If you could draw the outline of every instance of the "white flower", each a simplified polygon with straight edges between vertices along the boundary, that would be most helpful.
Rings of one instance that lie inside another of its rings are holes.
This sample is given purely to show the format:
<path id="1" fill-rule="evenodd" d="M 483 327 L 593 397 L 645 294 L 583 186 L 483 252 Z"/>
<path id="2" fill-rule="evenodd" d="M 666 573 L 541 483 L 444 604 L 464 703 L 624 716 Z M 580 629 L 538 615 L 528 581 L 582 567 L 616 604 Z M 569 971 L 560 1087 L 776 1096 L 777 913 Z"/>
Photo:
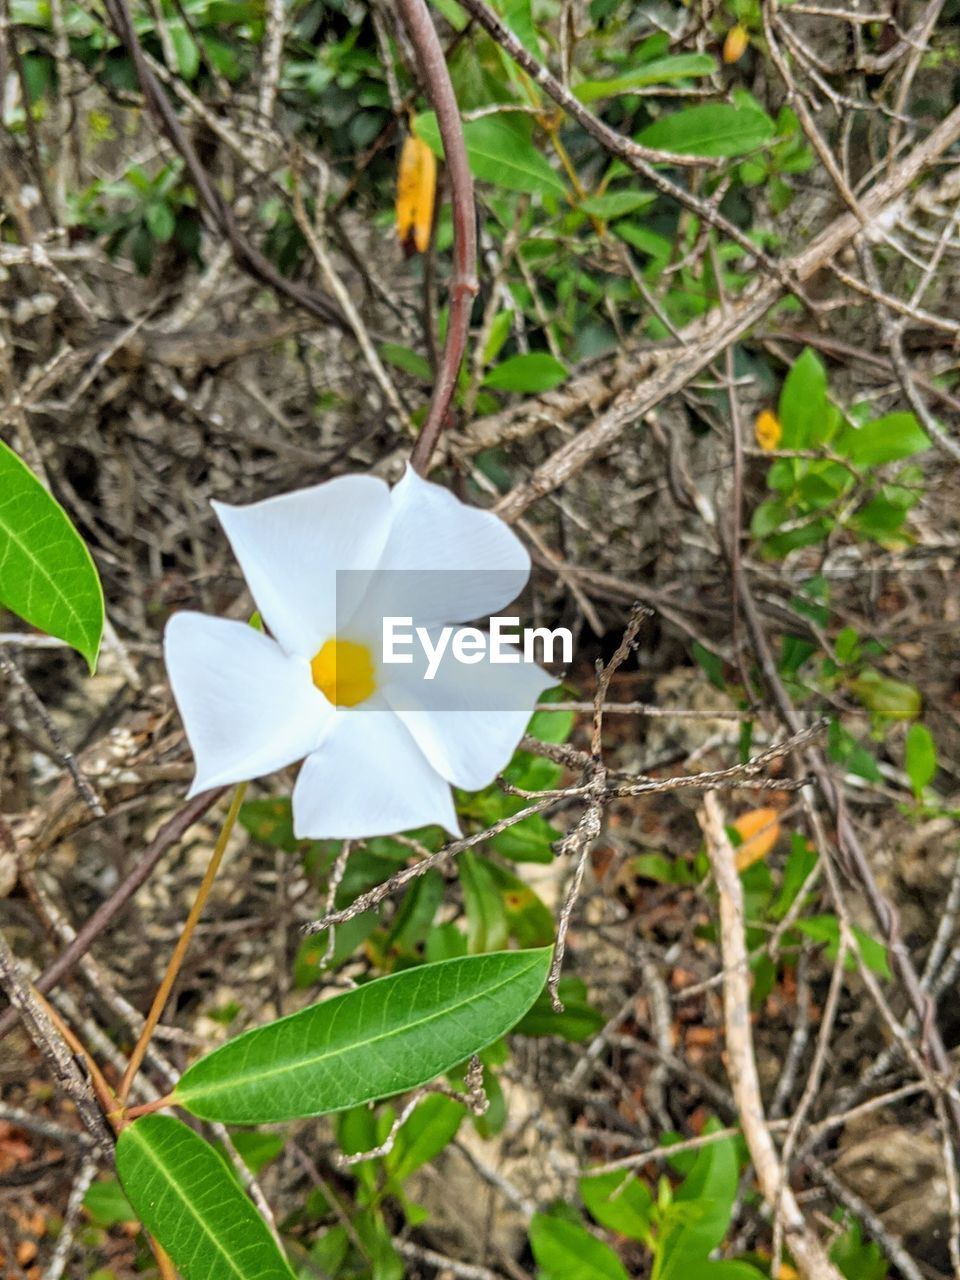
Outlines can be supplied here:
<path id="1" fill-rule="evenodd" d="M 409 469 L 393 490 L 373 476 L 349 476 L 246 506 L 213 503 L 270 636 L 241 622 L 182 611 L 168 620 L 164 644 L 167 670 L 197 766 L 190 794 L 260 776 L 305 758 L 293 792 L 294 831 L 299 838 L 357 838 L 388 834 L 434 823 L 460 833 L 449 784 L 474 791 L 488 784 L 508 761 L 540 693 L 556 681 L 532 663 L 443 666 L 431 682 L 422 680 L 422 665 L 382 665 L 377 631 L 382 615 L 413 615 L 414 624 L 434 628 L 494 613 L 515 599 L 530 574 L 529 554 L 506 524 L 491 513 L 470 507 Z M 337 570 L 379 571 L 350 581 L 368 583 L 347 614 L 337 602 Z"/>

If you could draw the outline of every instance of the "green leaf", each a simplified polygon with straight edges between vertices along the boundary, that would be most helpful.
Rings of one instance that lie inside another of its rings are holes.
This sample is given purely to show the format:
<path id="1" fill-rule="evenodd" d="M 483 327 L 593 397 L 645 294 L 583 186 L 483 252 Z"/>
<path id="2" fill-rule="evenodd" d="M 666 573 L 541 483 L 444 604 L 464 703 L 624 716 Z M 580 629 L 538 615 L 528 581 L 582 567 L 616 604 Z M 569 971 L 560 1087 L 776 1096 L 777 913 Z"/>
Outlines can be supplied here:
<path id="1" fill-rule="evenodd" d="M 553 389 L 567 378 L 568 372 L 565 366 L 549 352 L 531 352 L 513 356 L 504 361 L 484 377 L 483 385 L 492 389 L 526 393 L 538 393 Z"/>
<path id="2" fill-rule="evenodd" d="M 623 76 L 605 80 L 583 82 L 574 88 L 574 94 L 582 103 L 588 103 L 642 87 L 712 74 L 716 69 L 716 61 L 711 55 L 694 53 L 669 56 L 645 64 L 636 70 Z"/>
<path id="3" fill-rule="evenodd" d="M 692 1170 L 676 1193 L 661 1234 L 659 1264 L 655 1273 L 658 1280 L 687 1280 L 706 1259 L 708 1255 L 723 1239 L 728 1227 L 737 1189 L 738 1167 L 735 1141 L 728 1137 L 704 1147 L 697 1154 Z M 717 1127 L 714 1121 L 704 1129 L 706 1133 Z"/>
<path id="4" fill-rule="evenodd" d="M 237 1124 L 276 1122 L 337 1111 L 414 1088 L 446 1072 L 511 1029 L 540 994 L 550 963 L 550 948 L 451 959 L 392 974 L 245 1033 L 202 1058 L 184 1073 L 174 1092 L 175 1102 L 202 1118 Z"/>
<path id="5" fill-rule="evenodd" d="M 199 49 L 185 24 L 179 18 L 168 22 L 168 29 L 177 63 L 176 69 L 183 78 L 188 81 L 194 79 L 199 69 L 200 61 Z"/>
<path id="6" fill-rule="evenodd" d="M 599 1224 L 630 1239 L 645 1241 L 649 1236 L 652 1201 L 648 1187 L 629 1171 L 614 1171 L 609 1173 L 581 1177 L 579 1184 L 580 1194 L 588 1211 Z"/>
<path id="7" fill-rule="evenodd" d="M 652 192 L 623 190 L 619 190 L 598 195 L 585 197 L 578 202 L 578 208 L 585 213 L 601 219 L 610 220 L 651 207 L 656 201 L 656 194 Z"/>
<path id="8" fill-rule="evenodd" d="M 426 383 L 432 382 L 433 375 L 429 361 L 418 353 L 402 345 L 393 343 L 383 343 L 380 347 L 380 353 L 383 359 L 394 366 Z"/>
<path id="9" fill-rule="evenodd" d="M 224 1162 L 212 1147 L 178 1119 L 158 1114 L 142 1117 L 126 1127 L 118 1139 L 116 1157 L 118 1173 L 125 1192 L 144 1225 L 159 1242 L 186 1280 L 293 1280 L 293 1274 L 266 1225 Z"/>
<path id="10" fill-rule="evenodd" d="M 95 667 L 104 625 L 104 601 L 99 577 L 89 551 L 59 503 L 49 493 L 16 454 L 0 440 L 0 603 L 35 627 L 62 640 L 82 654 L 92 672 Z"/>
<path id="11" fill-rule="evenodd" d="M 516 1025 L 516 1033 L 534 1037 L 547 1035 L 558 1036 L 570 1042 L 581 1042 L 595 1036 L 605 1024 L 604 1015 L 589 1002 L 585 985 L 581 979 L 571 976 L 561 978 L 558 989 L 558 995 L 563 1005 L 563 1012 L 554 1011 L 549 993 L 543 992 L 521 1021 Z"/>
<path id="12" fill-rule="evenodd" d="M 515 823 L 489 840 L 489 847 L 512 861 L 546 864 L 552 863 L 554 859 L 553 844 L 561 838 L 562 833 L 550 824 L 539 814 L 532 814 Z"/>
<path id="13" fill-rule="evenodd" d="M 137 1221 L 137 1215 L 116 1179 L 111 1177 L 93 1182 L 84 1196 L 83 1207 L 95 1225 L 107 1228 L 119 1223 Z"/>
<path id="14" fill-rule="evenodd" d="M 766 1280 L 765 1274 L 749 1264 L 741 1261 L 733 1260 L 717 1260 L 702 1263 L 698 1265 L 697 1274 L 697 1280 Z"/>
<path id="15" fill-rule="evenodd" d="M 509 190 L 532 194 L 566 196 L 567 189 L 563 181 L 533 144 L 526 122 L 517 123 L 506 114 L 481 117 L 464 123 L 464 137 L 471 169 L 476 178 Z M 430 112 L 416 116 L 415 132 L 439 157 L 444 156 L 435 114 Z"/>
<path id="16" fill-rule="evenodd" d="M 826 943 L 826 956 L 834 961 L 839 952 L 840 926 L 836 916 L 828 914 L 800 919 L 795 926 L 814 941 Z M 857 942 L 864 964 L 875 973 L 884 978 L 891 977 L 885 946 L 858 927 L 852 925 L 852 932 Z M 856 957 L 848 950 L 844 965 L 845 970 L 854 971 L 857 967 Z"/>
<path id="17" fill-rule="evenodd" d="M 144 212 L 144 218 L 148 229 L 154 240 L 163 243 L 168 242 L 173 236 L 176 226 L 175 215 L 169 205 L 164 202 L 156 202 L 147 206 Z"/>
<path id="18" fill-rule="evenodd" d="M 485 366 L 495 360 L 510 334 L 514 320 L 514 312 L 508 308 L 504 308 L 496 316 L 493 321 L 484 347 L 482 360 Z"/>
<path id="19" fill-rule="evenodd" d="M 922 723 L 913 723 L 908 731 L 905 746 L 905 761 L 906 769 L 915 797 L 920 800 L 925 787 L 932 781 L 937 769 L 937 755 L 934 740 L 929 730 Z"/>
<path id="20" fill-rule="evenodd" d="M 465 852 L 458 861 L 458 872 L 463 893 L 467 924 L 468 949 L 472 954 L 493 951 L 506 945 L 508 937 L 508 926 L 502 898 L 490 875 L 487 865 L 473 853 Z"/>
<path id="21" fill-rule="evenodd" d="M 828 417 L 827 384 L 826 370 L 816 354 L 807 347 L 794 363 L 783 385 L 778 406 L 778 417 L 782 427 L 781 447 L 785 449 L 805 449 L 822 440 Z"/>
<path id="22" fill-rule="evenodd" d="M 435 1094 L 420 1102 L 397 1133 L 392 1150 L 383 1163 L 389 1173 L 390 1188 L 395 1191 L 414 1171 L 435 1158 L 455 1136 L 466 1111 L 465 1105 L 451 1098 Z"/>
<path id="23" fill-rule="evenodd" d="M 922 707 L 921 694 L 915 686 L 886 676 L 874 668 L 865 668 L 855 680 L 851 682 L 850 688 L 869 710 L 879 715 L 898 720 L 911 720 L 919 717 Z"/>
<path id="24" fill-rule="evenodd" d="M 862 427 L 848 426 L 835 441 L 836 451 L 856 465 L 866 466 L 883 464 L 904 459 L 921 452 L 930 447 L 930 440 L 912 413 L 893 413 L 866 423 Z"/>
<path id="25" fill-rule="evenodd" d="M 737 107 L 727 104 L 696 105 L 662 117 L 646 127 L 636 136 L 636 141 L 645 146 L 668 152 L 716 157 L 738 156 L 774 140 L 776 131 L 774 121 L 757 107 Z"/>
<path id="26" fill-rule="evenodd" d="M 529 1231 L 530 1244 L 539 1269 L 540 1280 L 628 1280 L 627 1273 L 619 1259 L 611 1248 L 593 1236 L 580 1224 L 544 1214 L 536 1214 L 531 1221 Z"/>

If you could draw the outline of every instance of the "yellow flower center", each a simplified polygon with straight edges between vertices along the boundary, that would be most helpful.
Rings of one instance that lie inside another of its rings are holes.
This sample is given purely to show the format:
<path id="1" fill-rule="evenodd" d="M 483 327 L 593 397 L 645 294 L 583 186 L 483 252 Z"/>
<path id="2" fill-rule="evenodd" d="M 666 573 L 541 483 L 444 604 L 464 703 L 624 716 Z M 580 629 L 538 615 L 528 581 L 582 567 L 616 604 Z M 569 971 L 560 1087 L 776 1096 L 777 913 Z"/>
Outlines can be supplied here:
<path id="1" fill-rule="evenodd" d="M 366 645 L 334 638 L 326 641 L 310 662 L 313 681 L 331 703 L 340 706 L 355 706 L 370 697 L 376 689 L 372 656 L 370 650 Z"/>

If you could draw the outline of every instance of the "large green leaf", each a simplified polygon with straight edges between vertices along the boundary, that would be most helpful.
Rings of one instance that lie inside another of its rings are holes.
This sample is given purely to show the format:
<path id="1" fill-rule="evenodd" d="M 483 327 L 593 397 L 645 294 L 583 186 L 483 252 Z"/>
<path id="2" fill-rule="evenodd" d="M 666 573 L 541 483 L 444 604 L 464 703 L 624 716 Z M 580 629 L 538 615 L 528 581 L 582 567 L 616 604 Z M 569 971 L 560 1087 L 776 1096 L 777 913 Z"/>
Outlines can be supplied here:
<path id="1" fill-rule="evenodd" d="M 104 622 L 104 601 L 98 573 L 88 550 L 63 509 L 15 453 L 0 440 L 0 603 L 39 629 L 66 642 L 82 654 L 93 671 L 98 654 Z"/>
<path id="2" fill-rule="evenodd" d="M 550 962 L 550 948 L 454 958 L 389 975 L 239 1036 L 198 1061 L 186 1071 L 175 1090 L 174 1101 L 197 1116 L 230 1124 L 278 1122 L 336 1111 L 415 1088 L 448 1071 L 513 1028 L 543 988 Z"/>
<path id="3" fill-rule="evenodd" d="M 185 1280 L 293 1280 L 293 1274 L 266 1225 L 223 1160 L 209 1144 L 180 1121 L 170 1116 L 150 1115 L 138 1119 L 121 1131 L 116 1152 L 117 1169 L 123 1188 L 143 1224 L 167 1252 Z"/>
<path id="4" fill-rule="evenodd" d="M 743 154 L 773 141 L 777 132 L 773 120 L 757 107 L 717 104 L 692 106 L 662 117 L 648 126 L 637 135 L 637 141 L 645 146 L 679 154 L 688 154 L 712 157 L 729 157 Z"/>
<path id="5" fill-rule="evenodd" d="M 712 74 L 716 69 L 716 60 L 710 54 L 689 53 L 668 56 L 642 65 L 636 70 L 612 79 L 582 82 L 573 89 L 574 94 L 582 103 L 588 103 L 646 86 Z"/>
<path id="6" fill-rule="evenodd" d="M 506 189 L 531 194 L 566 195 L 566 185 L 531 140 L 526 122 L 518 122 L 500 113 L 465 122 L 463 128 L 470 167 L 475 177 Z M 431 112 L 416 116 L 415 132 L 442 159 L 443 149 L 435 114 Z"/>
<path id="7" fill-rule="evenodd" d="M 848 426 L 835 443 L 836 451 L 858 466 L 878 465 L 904 459 L 930 447 L 930 440 L 912 413 L 901 412 L 890 414 L 866 423 L 860 427 Z"/>

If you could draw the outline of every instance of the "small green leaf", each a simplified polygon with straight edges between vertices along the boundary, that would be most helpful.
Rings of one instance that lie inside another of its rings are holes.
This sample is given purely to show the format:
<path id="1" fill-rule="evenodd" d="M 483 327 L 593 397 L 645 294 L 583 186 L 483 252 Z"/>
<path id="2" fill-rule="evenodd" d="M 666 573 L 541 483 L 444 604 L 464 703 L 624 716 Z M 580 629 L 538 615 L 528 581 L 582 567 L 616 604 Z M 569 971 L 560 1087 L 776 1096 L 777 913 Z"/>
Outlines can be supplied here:
<path id="1" fill-rule="evenodd" d="M 196 43 L 182 20 L 176 19 L 168 22 L 168 29 L 177 63 L 176 69 L 185 80 L 190 81 L 196 77 L 200 64 L 200 54 Z"/>
<path id="2" fill-rule="evenodd" d="M 175 1102 L 199 1117 L 235 1124 L 276 1122 L 333 1112 L 415 1088 L 446 1072 L 510 1030 L 533 1003 L 543 986 L 552 956 L 550 948 L 456 958 L 395 973 L 248 1032 L 218 1048 L 188 1068 L 175 1089 Z"/>
<path id="3" fill-rule="evenodd" d="M 557 1036 L 574 1043 L 581 1042 L 595 1036 L 605 1024 L 604 1016 L 597 1008 L 589 1003 L 586 987 L 582 980 L 572 976 L 560 978 L 558 995 L 564 1007 L 560 1014 L 554 1010 L 549 992 L 542 992 L 533 1006 L 516 1026 L 517 1033 L 533 1037 L 540 1036 Z"/>
<path id="4" fill-rule="evenodd" d="M 107 1228 L 119 1223 L 137 1221 L 137 1215 L 116 1179 L 111 1177 L 92 1182 L 84 1197 L 83 1207 L 95 1225 Z"/>
<path id="5" fill-rule="evenodd" d="M 840 925 L 836 916 L 827 914 L 800 919 L 797 923 L 796 928 L 815 941 L 825 943 L 826 956 L 834 961 L 839 953 Z M 856 940 L 864 964 L 873 972 L 884 978 L 891 977 L 885 946 L 858 927 L 852 925 L 852 932 Z M 856 957 L 848 950 L 845 960 L 844 969 L 853 972 L 857 967 Z"/>
<path id="6" fill-rule="evenodd" d="M 587 1210 L 598 1223 L 610 1230 L 634 1240 L 644 1241 L 649 1237 L 652 1201 L 648 1187 L 629 1171 L 614 1171 L 609 1173 L 581 1177 L 579 1184 L 580 1193 Z"/>
<path id="7" fill-rule="evenodd" d="M 429 361 L 418 353 L 402 345 L 393 343 L 383 343 L 380 347 L 380 353 L 383 359 L 394 366 L 426 383 L 432 382 L 433 375 Z"/>
<path id="8" fill-rule="evenodd" d="M 785 449 L 805 449 L 823 440 L 828 419 L 827 382 L 826 371 L 818 356 L 807 347 L 795 361 L 783 385 L 778 406 L 778 416 L 782 429 L 781 447 Z"/>
<path id="9" fill-rule="evenodd" d="M 611 220 L 651 207 L 656 201 L 656 194 L 652 192 L 623 190 L 619 190 L 598 195 L 585 197 L 578 202 L 579 210 L 600 219 Z"/>
<path id="10" fill-rule="evenodd" d="M 637 135 L 636 141 L 645 146 L 673 153 L 720 157 L 738 156 L 773 141 L 776 131 L 774 121 L 757 107 L 737 107 L 727 104 L 696 105 L 664 116 L 650 124 Z"/>
<path id="11" fill-rule="evenodd" d="M 848 426 L 835 441 L 836 451 L 856 465 L 864 466 L 879 465 L 904 459 L 931 447 L 929 438 L 912 413 L 894 413 L 866 423 L 862 427 Z"/>
<path id="12" fill-rule="evenodd" d="M 623 76 L 605 80 L 583 82 L 574 88 L 574 94 L 582 103 L 588 103 L 642 87 L 712 74 L 716 69 L 716 61 L 711 55 L 694 53 L 668 56 L 645 64 L 636 70 Z"/>
<path id="13" fill-rule="evenodd" d="M 145 208 L 144 217 L 148 229 L 152 237 L 160 243 L 167 243 L 172 237 L 176 227 L 176 221 L 174 213 L 168 204 L 162 201 L 150 204 Z"/>
<path id="14" fill-rule="evenodd" d="M 391 1187 L 394 1191 L 417 1169 L 435 1158 L 454 1137 L 466 1112 L 464 1105 L 452 1098 L 434 1094 L 420 1102 L 397 1133 L 393 1148 L 384 1163 L 389 1175 Z"/>
<path id="15" fill-rule="evenodd" d="M 616 1254 L 611 1248 L 593 1236 L 580 1224 L 544 1214 L 536 1214 L 531 1221 L 529 1231 L 530 1244 L 539 1269 L 540 1280 L 628 1280 L 627 1273 Z"/>
<path id="16" fill-rule="evenodd" d="M 495 317 L 490 327 L 489 333 L 484 347 L 482 359 L 485 366 L 495 360 L 510 334 L 514 320 L 514 312 L 508 308 L 504 308 Z"/>
<path id="17" fill-rule="evenodd" d="M 922 706 L 921 694 L 915 686 L 886 676 L 874 668 L 865 668 L 855 680 L 851 682 L 850 688 L 870 711 L 897 720 L 912 720 L 919 716 Z"/>
<path id="18" fill-rule="evenodd" d="M 104 625 L 104 603 L 100 580 L 90 553 L 59 503 L 49 493 L 16 454 L 0 440 L 0 603 L 35 627 L 62 640 L 81 653 L 92 672 L 95 667 Z"/>
<path id="19" fill-rule="evenodd" d="M 482 385 L 493 389 L 532 394 L 552 390 L 569 376 L 566 367 L 549 352 L 531 352 L 513 356 L 501 363 L 485 376 Z"/>
<path id="20" fill-rule="evenodd" d="M 522 121 L 518 124 L 514 113 L 486 116 L 464 123 L 464 137 L 471 169 L 476 178 L 506 189 L 531 194 L 566 196 L 566 184 L 531 141 L 528 123 Z M 435 114 L 429 111 L 416 117 L 415 132 L 439 157 L 444 156 Z"/>
<path id="21" fill-rule="evenodd" d="M 937 770 L 937 755 L 934 740 L 929 730 L 922 723 L 913 723 L 906 736 L 905 755 L 906 770 L 915 796 L 919 800 L 925 788 L 932 780 Z"/>
<path id="22" fill-rule="evenodd" d="M 471 954 L 494 951 L 505 946 L 508 939 L 508 926 L 502 897 L 492 879 L 486 863 L 470 852 L 464 852 L 458 861 L 458 872 L 462 889 L 467 923 L 468 948 Z"/>
<path id="23" fill-rule="evenodd" d="M 293 1280 L 293 1274 L 266 1225 L 236 1179 L 213 1148 L 178 1119 L 158 1114 L 141 1117 L 125 1128 L 118 1139 L 116 1155 L 118 1173 L 124 1190 L 142 1222 L 166 1251 L 186 1280 Z"/>

